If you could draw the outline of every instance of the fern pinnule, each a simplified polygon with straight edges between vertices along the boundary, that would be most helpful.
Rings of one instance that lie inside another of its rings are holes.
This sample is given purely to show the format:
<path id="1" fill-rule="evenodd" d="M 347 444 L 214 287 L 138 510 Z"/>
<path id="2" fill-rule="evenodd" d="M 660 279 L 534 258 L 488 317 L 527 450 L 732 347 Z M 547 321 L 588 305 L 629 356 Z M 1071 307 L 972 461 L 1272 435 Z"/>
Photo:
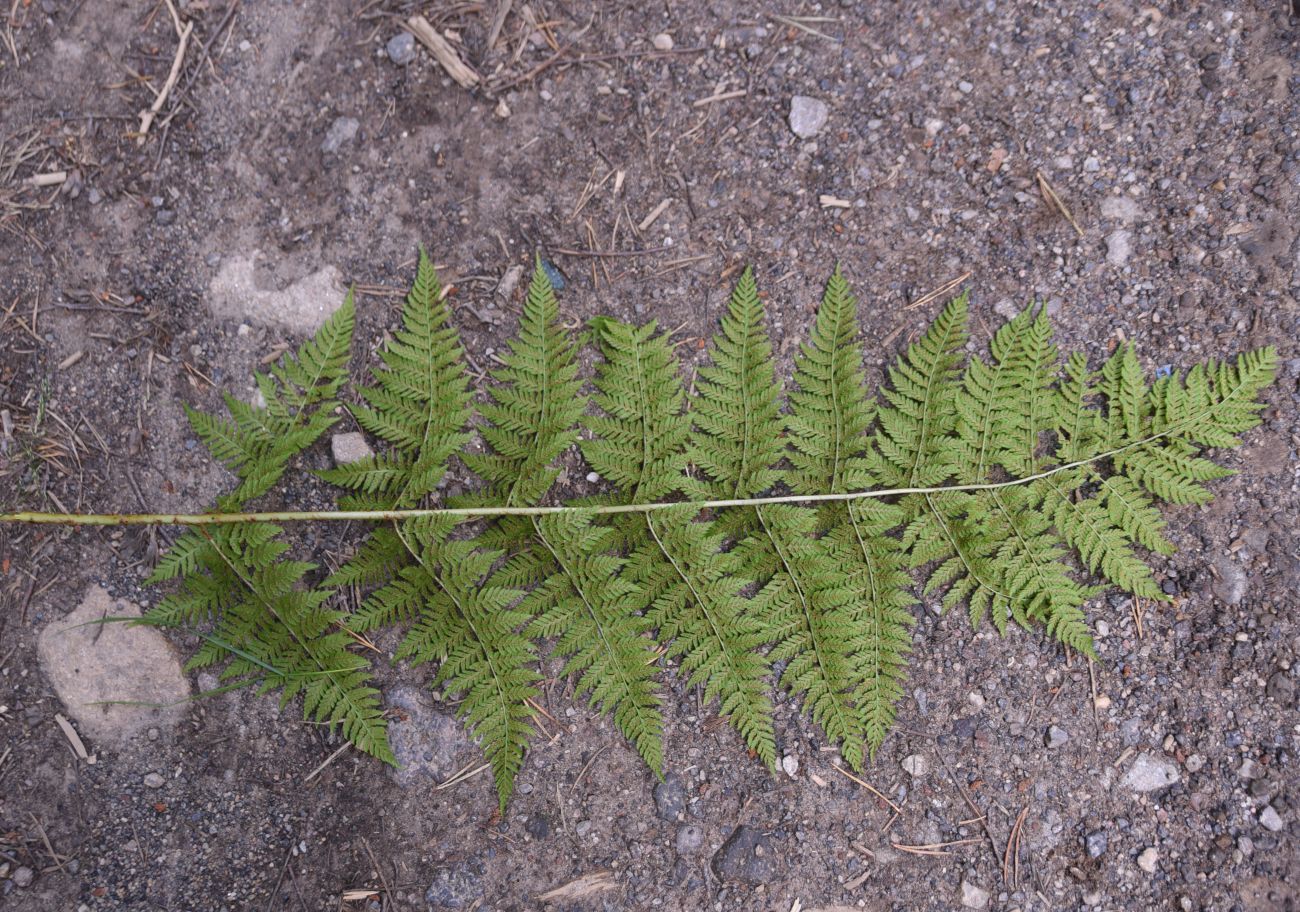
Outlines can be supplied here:
<path id="1" fill-rule="evenodd" d="M 558 304 L 550 281 L 538 258 L 531 281 L 516 334 L 501 357 L 503 366 L 490 374 L 495 382 L 489 389 L 489 401 L 478 410 L 487 423 L 480 431 L 488 452 L 463 454 L 464 461 L 487 485 L 480 493 L 463 499 L 466 504 L 534 505 L 549 488 L 559 473 L 554 464 L 558 457 L 577 440 L 577 422 L 585 408 L 576 358 L 576 346 L 559 324 Z M 523 529 L 526 536 L 528 523 L 497 523 Z"/>
<path id="2" fill-rule="evenodd" d="M 752 497 L 771 489 L 781 478 L 776 465 L 785 457 L 784 420 L 781 414 L 781 388 L 776 378 L 772 347 L 764 324 L 765 316 L 752 270 L 746 267 L 733 291 L 727 310 L 708 350 L 710 363 L 700 368 L 696 376 L 695 394 L 690 403 L 691 437 L 687 455 L 696 472 L 684 483 L 687 495 L 697 500 Z M 715 521 L 717 531 L 727 539 L 738 539 L 754 531 L 757 525 L 754 509 L 737 508 L 721 510 Z"/>
<path id="3" fill-rule="evenodd" d="M 422 540 L 409 526 L 398 530 L 405 547 L 416 557 L 420 573 L 411 580 L 420 587 L 412 596 L 421 603 L 420 615 L 397 652 L 397 658 L 411 658 L 415 663 L 438 662 L 435 683 L 444 685 L 447 692 L 464 695 L 457 711 L 480 741 L 491 766 L 501 808 L 507 803 L 533 729 L 528 723 L 534 712 L 529 702 L 538 695 L 535 651 L 531 640 L 519 631 L 530 618 L 514 606 L 524 593 L 494 584 L 489 573 L 503 554 L 478 548 L 474 542 L 428 536 Z"/>

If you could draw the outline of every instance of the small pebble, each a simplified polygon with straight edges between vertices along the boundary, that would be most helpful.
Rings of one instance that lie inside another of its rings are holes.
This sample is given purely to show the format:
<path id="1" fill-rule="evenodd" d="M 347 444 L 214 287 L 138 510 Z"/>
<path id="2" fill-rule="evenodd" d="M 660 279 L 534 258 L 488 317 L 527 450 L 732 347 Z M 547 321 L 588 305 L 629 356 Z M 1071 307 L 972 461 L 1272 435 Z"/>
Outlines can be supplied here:
<path id="1" fill-rule="evenodd" d="M 686 824 L 678 828 L 675 838 L 675 847 L 678 855 L 687 855 L 697 853 L 704 844 L 704 830 L 699 826 L 692 824 Z"/>
<path id="2" fill-rule="evenodd" d="M 987 907 L 990 897 L 990 892 L 969 880 L 963 879 L 960 886 L 962 906 L 971 909 L 983 909 Z"/>
<path id="3" fill-rule="evenodd" d="M 22 866 L 16 869 L 12 875 L 12 879 L 15 885 L 20 888 L 26 888 L 34 881 L 34 872 L 30 867 Z"/>
<path id="4" fill-rule="evenodd" d="M 791 101 L 788 123 L 793 133 L 801 139 L 812 139 L 820 133 L 829 118 L 829 109 L 823 101 L 808 96 L 794 95 Z"/>
<path id="5" fill-rule="evenodd" d="M 1087 833 L 1085 839 L 1085 845 L 1088 856 L 1094 859 L 1100 858 L 1106 851 L 1108 844 L 1108 836 L 1106 832 L 1099 830 Z"/>
<path id="6" fill-rule="evenodd" d="M 799 762 L 798 757 L 792 754 L 788 754 L 783 757 L 781 764 L 783 771 L 791 778 L 796 778 L 799 768 Z"/>
<path id="7" fill-rule="evenodd" d="M 925 776 L 929 770 L 929 764 L 927 759 L 923 756 L 919 754 L 914 754 L 904 758 L 901 762 L 901 766 L 907 773 L 915 778 L 919 778 Z"/>
<path id="8" fill-rule="evenodd" d="M 1262 810 L 1259 815 L 1259 823 L 1266 829 L 1272 832 L 1279 832 L 1284 829 L 1285 824 L 1276 810 L 1270 804 Z"/>
<path id="9" fill-rule="evenodd" d="M 652 38 L 652 43 L 656 50 L 663 51 L 671 51 L 674 47 L 674 40 L 668 33 L 659 33 Z"/>
<path id="10" fill-rule="evenodd" d="M 1157 868 L 1159 858 L 1159 854 L 1157 849 L 1153 847 L 1148 847 L 1141 852 L 1137 859 L 1138 866 L 1144 871 L 1150 874 L 1155 872 Z"/>
<path id="11" fill-rule="evenodd" d="M 391 61 L 400 66 L 405 66 L 414 61 L 417 55 L 417 50 L 414 37 L 411 33 L 403 31 L 390 38 L 386 45 L 386 51 Z"/>
<path id="12" fill-rule="evenodd" d="M 360 124 L 357 119 L 349 117 L 338 117 L 330 126 L 320 147 L 322 152 L 329 154 L 337 154 L 343 146 L 353 141 L 359 132 Z"/>
<path id="13" fill-rule="evenodd" d="M 163 776 L 156 772 L 150 772 L 144 777 L 143 782 L 146 787 L 153 789 L 161 788 L 165 784 L 165 780 Z"/>
<path id="14" fill-rule="evenodd" d="M 1069 733 L 1054 724 L 1047 729 L 1044 740 L 1045 745 L 1050 749 L 1055 749 L 1064 746 L 1069 740 Z"/>

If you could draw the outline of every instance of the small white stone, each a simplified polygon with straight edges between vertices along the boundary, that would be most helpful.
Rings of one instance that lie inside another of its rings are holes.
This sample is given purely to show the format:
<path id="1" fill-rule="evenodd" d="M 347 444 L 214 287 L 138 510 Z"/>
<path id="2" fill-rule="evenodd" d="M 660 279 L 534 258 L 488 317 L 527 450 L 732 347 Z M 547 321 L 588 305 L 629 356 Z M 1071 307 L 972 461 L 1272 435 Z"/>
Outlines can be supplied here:
<path id="1" fill-rule="evenodd" d="M 671 51 L 674 47 L 675 43 L 671 35 L 664 33 L 660 33 L 653 36 L 652 43 L 655 48 L 660 51 Z"/>
<path id="2" fill-rule="evenodd" d="M 160 788 L 165 784 L 165 780 L 163 776 L 156 772 L 150 772 L 145 776 L 143 781 L 145 786 L 152 789 L 156 789 Z"/>
<path id="3" fill-rule="evenodd" d="M 964 94 L 968 94 L 973 91 L 973 84 L 968 81 L 962 80 L 958 85 L 959 90 Z"/>
<path id="4" fill-rule="evenodd" d="M 913 754 L 905 758 L 901 761 L 901 765 L 904 771 L 915 778 L 923 777 L 929 772 L 929 764 L 927 759 L 923 756 L 919 754 Z"/>
<path id="5" fill-rule="evenodd" d="M 511 110 L 503 98 L 499 99 L 494 111 L 495 116 L 501 119 L 508 119 L 511 115 Z"/>
<path id="6" fill-rule="evenodd" d="M 796 94 L 791 100 L 788 122 L 791 130 L 801 139 L 811 139 L 817 136 L 825 125 L 829 117 L 829 109 L 823 100 Z"/>
<path id="7" fill-rule="evenodd" d="M 782 768 L 787 775 L 792 778 L 796 778 L 799 768 L 799 762 L 798 757 L 792 754 L 788 754 L 783 757 L 781 764 Z"/>
<path id="8" fill-rule="evenodd" d="M 334 434 L 331 439 L 331 449 L 334 461 L 337 466 L 354 463 L 373 456 L 375 454 L 366 441 L 364 435 L 358 432 Z"/>
<path id="9" fill-rule="evenodd" d="M 985 697 L 977 691 L 973 691 L 968 694 L 968 702 L 976 709 L 982 709 L 986 703 Z"/>
<path id="10" fill-rule="evenodd" d="M 1107 235 L 1106 240 L 1107 251 L 1106 258 L 1110 264 L 1119 267 L 1125 265 L 1132 253 L 1132 235 L 1130 231 L 1124 230 L 1118 230 Z"/>
<path id="11" fill-rule="evenodd" d="M 590 483 L 596 483 L 600 481 L 600 475 L 593 471 L 586 474 L 586 481 Z"/>
<path id="12" fill-rule="evenodd" d="M 1279 832 L 1284 829 L 1285 825 L 1277 811 L 1271 805 L 1264 808 L 1259 815 L 1260 824 L 1266 829 L 1272 832 Z"/>
<path id="13" fill-rule="evenodd" d="M 1144 871 L 1148 873 L 1154 873 L 1157 867 L 1159 858 L 1159 854 L 1157 849 L 1153 847 L 1148 847 L 1140 853 L 1137 859 L 1138 866 Z"/>
<path id="14" fill-rule="evenodd" d="M 964 907 L 974 909 L 982 909 L 987 906 L 990 898 L 989 891 L 967 880 L 963 879 L 961 883 L 961 902 Z"/>

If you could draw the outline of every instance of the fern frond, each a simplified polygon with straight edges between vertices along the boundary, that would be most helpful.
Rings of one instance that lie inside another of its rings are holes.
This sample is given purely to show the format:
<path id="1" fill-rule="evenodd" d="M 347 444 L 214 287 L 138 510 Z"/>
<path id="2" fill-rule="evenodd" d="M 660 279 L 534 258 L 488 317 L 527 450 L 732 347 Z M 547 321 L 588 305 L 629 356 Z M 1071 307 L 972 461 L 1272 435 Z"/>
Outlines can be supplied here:
<path id="1" fill-rule="evenodd" d="M 1172 553 L 1157 502 L 1204 503 L 1213 480 L 1228 474 L 1205 450 L 1235 445 L 1261 418 L 1259 394 L 1276 372 L 1277 352 L 1267 348 L 1148 382 L 1131 344 L 1122 346 L 1094 373 L 1083 354 L 1070 354 L 1061 369 L 1046 312 L 1032 306 L 995 332 L 986 354 L 966 358 L 966 297 L 955 299 L 891 367 L 879 406 L 866 396 L 856 303 L 838 268 L 829 281 L 809 340 L 799 351 L 784 413 L 760 296 L 750 270 L 741 275 L 689 401 L 672 346 L 653 323 L 638 327 L 599 317 L 590 322 L 601 353 L 590 417 L 578 368 L 578 345 L 564 330 L 547 275 L 538 261 L 519 324 L 482 409 L 484 452 L 464 455 L 474 417 L 463 352 L 429 259 L 422 253 L 401 323 L 353 414 L 381 443 L 379 455 L 320 474 L 344 489 L 343 508 L 399 512 L 400 518 L 377 527 L 323 586 L 311 586 L 317 568 L 293 557 L 271 512 L 182 534 L 150 579 L 175 583 L 142 622 L 191 627 L 203 641 L 188 666 L 218 668 L 227 686 L 250 686 L 302 704 L 306 718 L 338 728 L 361 749 L 393 763 L 366 657 L 354 649 L 358 633 L 395 625 L 408 627 L 396 657 L 437 664 L 436 678 L 484 749 L 504 808 L 533 733 L 539 640 L 552 640 L 577 693 L 610 717 L 658 775 L 665 759 L 656 672 L 661 654 L 733 724 L 751 751 L 773 766 L 777 749 L 765 677 L 773 669 L 855 768 L 878 749 L 894 721 L 912 645 L 911 569 L 926 567 L 925 590 L 978 622 L 1039 628 L 1071 649 L 1093 655 L 1083 608 L 1103 581 L 1145 598 L 1163 599 L 1148 557 Z M 351 297 L 314 338 L 255 380 L 264 405 L 225 397 L 227 418 L 186 410 L 196 435 L 240 479 L 216 510 L 235 513 L 279 483 L 292 459 L 333 424 L 353 323 Z M 611 490 L 568 507 L 547 508 L 563 457 L 581 435 L 581 453 Z M 458 457 L 485 483 L 458 502 L 469 511 L 423 510 Z M 342 586 L 372 588 L 354 614 L 337 610 Z M 457 528 L 465 514 L 485 519 L 476 527 Z"/>
<path id="2" fill-rule="evenodd" d="M 758 651 L 765 641 L 762 627 L 744 608 L 733 555 L 720 551 L 721 539 L 708 522 L 696 519 L 700 511 L 687 506 L 650 514 L 624 514 L 613 523 L 617 542 L 627 555 L 623 578 L 630 584 L 634 607 L 642 611 L 669 657 L 678 660 L 690 686 L 701 686 L 706 699 L 719 698 L 722 714 L 738 729 L 747 746 L 770 766 L 776 759 L 772 712 L 763 682 L 768 666 Z M 636 328 L 609 319 L 593 325 L 604 362 L 598 367 L 596 404 L 604 413 L 587 420 L 594 439 L 581 441 L 585 459 L 601 476 L 617 485 L 616 501 L 633 502 L 671 496 L 682 484 L 690 422 L 683 412 L 684 395 L 671 348 L 652 326 Z"/>

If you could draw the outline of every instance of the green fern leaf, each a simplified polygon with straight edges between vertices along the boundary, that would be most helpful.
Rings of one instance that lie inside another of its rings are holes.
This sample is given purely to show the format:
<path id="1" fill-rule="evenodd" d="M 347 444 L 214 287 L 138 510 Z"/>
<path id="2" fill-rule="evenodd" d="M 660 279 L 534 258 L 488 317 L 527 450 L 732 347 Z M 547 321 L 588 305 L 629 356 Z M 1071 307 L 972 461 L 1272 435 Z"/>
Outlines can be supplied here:
<path id="1" fill-rule="evenodd" d="M 720 552 L 721 539 L 709 523 L 697 520 L 699 509 L 687 507 L 642 514 L 623 514 L 612 522 L 616 541 L 628 557 L 622 576 L 629 584 L 634 606 L 643 613 L 669 657 L 678 660 L 690 686 L 701 686 L 706 699 L 720 698 L 721 712 L 738 730 L 748 747 L 769 765 L 775 765 L 776 756 L 770 704 L 762 680 L 769 666 L 758 651 L 764 640 L 762 628 L 745 609 L 733 554 Z M 586 421 L 593 439 L 581 441 L 586 462 L 618 488 L 614 500 L 627 503 L 660 500 L 677 492 L 683 482 L 690 422 L 683 411 L 684 395 L 672 350 L 652 324 L 640 329 L 604 318 L 593 324 L 604 361 L 598 369 L 596 404 L 603 413 Z"/>
<path id="2" fill-rule="evenodd" d="M 890 487 L 929 487 L 941 484 L 953 474 L 954 453 L 948 439 L 958 419 L 956 402 L 960 372 L 961 351 L 967 340 L 967 297 L 964 293 L 949 304 L 918 342 L 909 345 L 906 353 L 887 371 L 891 387 L 883 392 L 888 405 L 879 409 L 879 429 L 874 439 L 879 456 L 876 472 L 880 482 Z"/>
<path id="3" fill-rule="evenodd" d="M 520 610 L 536 618 L 530 629 L 535 635 L 557 638 L 556 653 L 568 657 L 563 675 L 577 675 L 577 692 L 613 715 L 614 721 L 657 775 L 663 773 L 662 703 L 653 680 L 657 658 L 645 618 L 630 608 L 636 601 L 631 586 L 619 576 L 624 561 L 610 553 L 613 546 L 611 530 L 592 525 L 590 517 L 575 514 L 545 516 L 536 521 L 537 540 L 546 550 L 556 570 L 534 587 L 520 605 Z"/>
<path id="4" fill-rule="evenodd" d="M 472 542 L 439 539 L 436 531 L 412 526 L 399 531 L 405 546 L 417 559 L 419 567 L 386 588 L 393 588 L 407 578 L 415 588 L 408 611 L 418 608 L 420 617 L 397 652 L 397 658 L 412 658 L 416 663 L 439 662 L 436 683 L 465 696 L 457 711 L 481 741 L 492 771 L 501 807 L 506 805 L 533 731 L 528 721 L 534 713 L 529 701 L 537 697 L 536 653 L 529 639 L 518 632 L 529 618 L 513 606 L 524 593 L 494 585 L 487 576 L 502 553 L 477 549 Z"/>

